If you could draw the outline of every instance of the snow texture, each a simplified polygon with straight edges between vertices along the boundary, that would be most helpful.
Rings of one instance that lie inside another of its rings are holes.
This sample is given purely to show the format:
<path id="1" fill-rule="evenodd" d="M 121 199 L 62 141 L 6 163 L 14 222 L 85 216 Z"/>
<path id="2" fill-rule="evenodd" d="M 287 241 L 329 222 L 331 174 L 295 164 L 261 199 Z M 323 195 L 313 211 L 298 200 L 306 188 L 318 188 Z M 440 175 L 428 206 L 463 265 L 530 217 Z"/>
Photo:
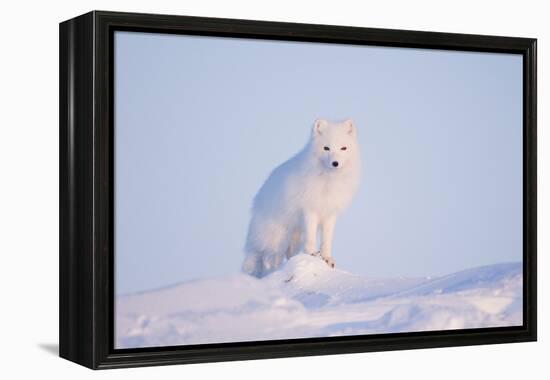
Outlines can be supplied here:
<path id="1" fill-rule="evenodd" d="M 522 267 L 520 263 L 505 263 L 471 269 L 438 278 L 414 278 L 374 279 L 358 276 L 339 269 L 331 269 L 319 258 L 300 253 L 287 262 L 281 269 L 262 279 L 258 279 L 246 274 L 238 274 L 226 277 L 192 281 L 152 291 L 116 297 L 116 348 L 126 348 L 318 337 L 507 326 L 522 325 Z"/>

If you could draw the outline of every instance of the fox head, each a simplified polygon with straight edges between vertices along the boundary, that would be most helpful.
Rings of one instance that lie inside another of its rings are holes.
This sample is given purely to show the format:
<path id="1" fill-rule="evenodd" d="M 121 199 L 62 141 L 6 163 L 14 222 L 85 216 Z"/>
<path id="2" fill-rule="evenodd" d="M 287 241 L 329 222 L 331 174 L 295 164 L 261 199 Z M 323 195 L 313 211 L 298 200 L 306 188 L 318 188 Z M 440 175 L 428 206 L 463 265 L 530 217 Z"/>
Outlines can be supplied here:
<path id="1" fill-rule="evenodd" d="M 351 163 L 355 163 L 358 155 L 358 146 L 356 136 L 356 129 L 353 121 L 349 119 L 339 123 L 332 123 L 323 119 L 317 119 L 314 123 L 312 133 L 312 141 L 311 148 L 315 157 L 319 160 L 320 165 L 325 169 L 333 171 L 341 170 L 347 167 Z"/>

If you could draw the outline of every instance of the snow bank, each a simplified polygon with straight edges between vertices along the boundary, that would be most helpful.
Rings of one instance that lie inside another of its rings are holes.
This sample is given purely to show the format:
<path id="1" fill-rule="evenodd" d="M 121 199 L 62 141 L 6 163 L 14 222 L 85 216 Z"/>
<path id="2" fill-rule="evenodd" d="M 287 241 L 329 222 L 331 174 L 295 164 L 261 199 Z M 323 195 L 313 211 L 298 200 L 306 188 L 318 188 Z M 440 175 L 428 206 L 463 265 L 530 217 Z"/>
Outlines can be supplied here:
<path id="1" fill-rule="evenodd" d="M 288 261 L 282 269 L 260 280 L 244 274 L 220 278 L 192 281 L 153 291 L 118 297 L 116 303 L 116 348 L 195 344 L 276 339 L 453 329 L 522 325 L 522 267 L 520 263 L 507 263 L 476 268 L 433 279 L 426 278 L 370 279 L 329 267 L 319 258 L 301 254 Z"/>

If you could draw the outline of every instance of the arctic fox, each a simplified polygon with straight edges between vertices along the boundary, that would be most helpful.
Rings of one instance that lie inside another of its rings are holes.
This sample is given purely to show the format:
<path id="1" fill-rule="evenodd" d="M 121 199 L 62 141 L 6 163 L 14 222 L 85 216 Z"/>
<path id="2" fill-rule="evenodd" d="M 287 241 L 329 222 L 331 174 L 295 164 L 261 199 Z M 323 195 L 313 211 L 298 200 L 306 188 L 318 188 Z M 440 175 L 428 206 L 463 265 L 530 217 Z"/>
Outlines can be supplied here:
<path id="1" fill-rule="evenodd" d="M 285 258 L 289 259 L 300 251 L 313 255 L 319 255 L 329 266 L 334 267 L 335 263 L 331 256 L 333 233 L 337 216 L 350 202 L 359 183 L 360 159 L 356 135 L 356 128 L 352 120 L 334 123 L 319 119 L 314 122 L 309 142 L 300 152 L 273 170 L 254 198 L 251 217 L 245 249 L 246 255 L 242 268 L 244 272 L 257 277 L 262 277 L 279 268 Z M 320 249 L 317 248 L 317 235 L 320 231 Z"/>

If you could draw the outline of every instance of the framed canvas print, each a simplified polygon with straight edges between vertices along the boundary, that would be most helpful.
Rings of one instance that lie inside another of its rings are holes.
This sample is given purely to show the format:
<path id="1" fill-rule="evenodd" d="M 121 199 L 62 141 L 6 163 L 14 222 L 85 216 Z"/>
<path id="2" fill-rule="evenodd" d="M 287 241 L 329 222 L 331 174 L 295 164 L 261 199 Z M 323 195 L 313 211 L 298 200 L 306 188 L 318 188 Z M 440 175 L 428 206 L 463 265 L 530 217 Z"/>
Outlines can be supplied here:
<path id="1" fill-rule="evenodd" d="M 518 38 L 95 11 L 60 23 L 60 356 L 91 368 L 106 368 L 529 341 L 536 340 L 536 39 Z"/>

